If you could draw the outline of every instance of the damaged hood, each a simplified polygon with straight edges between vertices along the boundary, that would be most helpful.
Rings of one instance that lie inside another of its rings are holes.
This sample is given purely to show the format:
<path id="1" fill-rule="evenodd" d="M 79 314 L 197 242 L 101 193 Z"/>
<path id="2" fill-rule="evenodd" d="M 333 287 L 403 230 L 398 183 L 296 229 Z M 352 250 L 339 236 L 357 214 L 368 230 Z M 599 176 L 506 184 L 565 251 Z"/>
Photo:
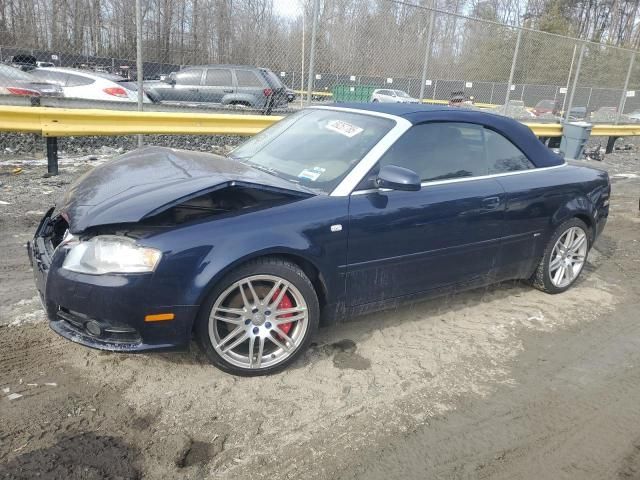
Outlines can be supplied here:
<path id="1" fill-rule="evenodd" d="M 68 219 L 70 232 L 78 233 L 90 227 L 101 225 L 123 223 L 134 223 L 169 208 L 184 199 L 215 189 L 236 184 L 265 186 L 273 189 L 293 191 L 310 196 L 310 191 L 293 183 L 253 168 L 238 161 L 216 155 L 157 147 L 149 147 L 133 151 L 97 167 L 88 172 L 73 183 L 58 208 Z"/>

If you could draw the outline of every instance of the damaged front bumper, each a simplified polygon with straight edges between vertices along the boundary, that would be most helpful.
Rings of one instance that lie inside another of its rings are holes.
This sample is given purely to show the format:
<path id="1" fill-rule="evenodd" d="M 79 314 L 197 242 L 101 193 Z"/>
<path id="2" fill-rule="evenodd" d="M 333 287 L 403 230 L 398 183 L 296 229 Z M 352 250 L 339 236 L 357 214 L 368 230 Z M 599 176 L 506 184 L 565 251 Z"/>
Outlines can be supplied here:
<path id="1" fill-rule="evenodd" d="M 55 231 L 61 229 L 55 222 L 65 222 L 61 217 L 53 217 L 51 208 L 42 220 L 32 241 L 26 245 L 34 275 L 35 283 L 49 320 L 49 325 L 55 332 L 72 341 L 90 347 L 108 351 L 131 352 L 183 349 L 189 345 L 191 338 L 191 327 L 197 313 L 197 306 L 172 305 L 154 295 L 153 274 L 120 274 L 92 275 L 73 272 L 62 268 L 68 249 L 56 247 Z M 168 312 L 175 314 L 172 321 L 145 323 L 145 315 Z"/>

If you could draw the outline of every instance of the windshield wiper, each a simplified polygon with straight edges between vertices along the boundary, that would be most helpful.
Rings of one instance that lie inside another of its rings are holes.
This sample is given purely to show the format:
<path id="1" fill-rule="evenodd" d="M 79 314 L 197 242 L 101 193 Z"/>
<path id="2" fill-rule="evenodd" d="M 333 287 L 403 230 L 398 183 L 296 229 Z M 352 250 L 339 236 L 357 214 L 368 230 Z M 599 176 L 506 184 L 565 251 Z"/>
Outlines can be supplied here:
<path id="1" fill-rule="evenodd" d="M 245 160 L 243 162 L 242 158 L 240 161 L 244 163 L 245 163 L 251 167 L 267 173 L 277 177 L 281 178 L 280 174 L 275 170 L 271 168 L 261 165 Z"/>

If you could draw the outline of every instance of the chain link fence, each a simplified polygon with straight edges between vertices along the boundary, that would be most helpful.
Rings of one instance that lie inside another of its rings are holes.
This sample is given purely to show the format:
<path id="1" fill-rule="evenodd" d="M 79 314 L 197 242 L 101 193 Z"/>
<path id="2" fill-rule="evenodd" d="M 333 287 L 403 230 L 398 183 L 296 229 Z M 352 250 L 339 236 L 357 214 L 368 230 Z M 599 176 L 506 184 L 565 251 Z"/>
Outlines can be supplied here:
<path id="1" fill-rule="evenodd" d="M 567 118 L 626 123 L 640 120 L 640 62 L 636 62 L 634 51 L 481 20 L 395 0 L 326 2 L 308 0 L 300 13 L 290 15 L 276 14 L 272 1 L 183 0 L 177 1 L 139 0 L 142 19 L 141 32 L 137 34 L 135 2 L 127 0 L 79 1 L 77 10 L 42 16 L 25 2 L 19 2 L 0 29 L 0 61 L 32 75 L 34 92 L 43 80 L 60 86 L 60 98 L 50 98 L 44 93 L 39 101 L 44 105 L 159 110 L 199 109 L 266 113 L 291 111 L 308 103 L 332 101 L 371 101 L 374 90 L 383 89 L 393 97 L 400 91 L 425 102 L 463 104 L 494 110 L 523 120 L 556 121 Z M 1 103 L 15 102 L 15 95 L 31 91 L 27 81 L 14 85 L 5 70 L 0 72 L 0 91 L 15 94 L 0 96 Z M 143 79 L 137 79 L 136 42 L 141 44 Z M 472 11 L 475 16 L 487 17 L 483 3 Z M 143 84 L 143 104 L 138 106 L 137 86 Z M 34 7 L 52 0 L 33 0 Z"/>

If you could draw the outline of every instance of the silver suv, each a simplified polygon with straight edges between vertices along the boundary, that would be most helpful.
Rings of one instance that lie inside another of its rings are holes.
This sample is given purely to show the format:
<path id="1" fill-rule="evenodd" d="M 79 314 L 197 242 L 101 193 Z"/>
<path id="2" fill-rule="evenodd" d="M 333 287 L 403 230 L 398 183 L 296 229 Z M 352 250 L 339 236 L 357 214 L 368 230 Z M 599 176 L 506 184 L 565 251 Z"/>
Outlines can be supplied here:
<path id="1" fill-rule="evenodd" d="M 163 81 L 152 81 L 144 82 L 144 90 L 153 102 L 180 102 L 244 106 L 269 112 L 274 108 L 286 107 L 288 103 L 286 92 L 286 88 L 275 74 L 269 69 L 237 65 L 205 65 L 201 66 L 191 66 L 170 75 Z"/>

